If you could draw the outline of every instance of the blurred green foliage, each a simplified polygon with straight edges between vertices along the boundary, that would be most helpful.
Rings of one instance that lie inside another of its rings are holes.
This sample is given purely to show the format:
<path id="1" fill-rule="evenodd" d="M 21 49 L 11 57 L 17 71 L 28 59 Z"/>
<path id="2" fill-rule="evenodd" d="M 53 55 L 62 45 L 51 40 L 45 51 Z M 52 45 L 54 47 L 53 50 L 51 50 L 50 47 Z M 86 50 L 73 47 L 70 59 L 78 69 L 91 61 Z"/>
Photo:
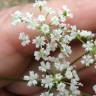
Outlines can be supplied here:
<path id="1" fill-rule="evenodd" d="M 0 0 L 0 9 L 12 6 L 23 4 L 25 4 L 30 3 L 35 1 L 33 0 Z"/>

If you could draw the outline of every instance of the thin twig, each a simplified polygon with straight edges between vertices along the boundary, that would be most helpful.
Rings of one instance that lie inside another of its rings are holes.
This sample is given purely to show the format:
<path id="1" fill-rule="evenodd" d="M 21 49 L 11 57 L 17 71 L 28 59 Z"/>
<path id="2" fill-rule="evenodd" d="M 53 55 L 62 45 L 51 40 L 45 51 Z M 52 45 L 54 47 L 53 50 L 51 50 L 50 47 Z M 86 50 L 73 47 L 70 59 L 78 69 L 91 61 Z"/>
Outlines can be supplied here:
<path id="1" fill-rule="evenodd" d="M 27 82 L 25 80 L 16 78 L 14 77 L 0 77 L 0 81 L 5 80 L 3 81 L 8 81 L 21 82 Z"/>
<path id="2" fill-rule="evenodd" d="M 75 60 L 71 62 L 71 66 L 72 65 L 82 58 L 84 55 L 88 54 L 88 52 L 86 52 L 84 53 L 76 59 Z"/>

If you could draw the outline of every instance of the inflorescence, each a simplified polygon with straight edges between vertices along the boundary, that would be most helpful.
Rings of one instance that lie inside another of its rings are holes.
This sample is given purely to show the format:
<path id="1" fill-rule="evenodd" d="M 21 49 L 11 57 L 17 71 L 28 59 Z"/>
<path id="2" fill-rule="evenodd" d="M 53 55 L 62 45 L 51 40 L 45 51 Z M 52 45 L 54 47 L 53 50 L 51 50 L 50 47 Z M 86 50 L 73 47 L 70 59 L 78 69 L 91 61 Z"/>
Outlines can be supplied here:
<path id="1" fill-rule="evenodd" d="M 36 8 L 38 8 L 39 14 L 36 16 L 32 13 L 27 12 L 27 13 L 20 12 L 19 10 L 12 14 L 13 21 L 12 24 L 14 26 L 19 23 L 23 23 L 26 24 L 27 27 L 30 28 L 35 31 L 38 31 L 39 35 L 35 38 L 31 40 L 27 33 L 21 32 L 20 31 L 19 39 L 21 43 L 22 46 L 25 47 L 31 43 L 33 46 L 35 43 L 36 47 L 36 51 L 34 51 L 34 59 L 39 62 L 38 70 L 42 72 L 42 74 L 40 77 L 39 74 L 33 71 L 30 71 L 28 76 L 24 76 L 24 80 L 29 82 L 26 84 L 29 86 L 40 86 L 46 89 L 47 89 L 47 91 L 43 93 L 40 94 L 40 96 L 76 96 L 80 95 L 80 92 L 79 87 L 84 85 L 80 82 L 80 79 L 77 73 L 75 66 L 71 64 L 72 63 L 66 59 L 69 58 L 72 52 L 72 49 L 70 43 L 74 40 L 79 40 L 82 44 L 82 46 L 81 46 L 84 50 L 86 54 L 83 55 L 81 61 L 81 63 L 88 67 L 89 66 L 96 63 L 96 41 L 95 36 L 91 31 L 83 30 L 79 30 L 75 25 L 71 25 L 65 22 L 68 20 L 66 19 L 73 18 L 73 14 L 72 14 L 70 9 L 68 9 L 68 7 L 64 5 L 63 6 L 59 11 L 48 6 L 46 1 L 42 1 L 36 0 L 36 1 L 32 6 Z M 96 92 L 96 86 L 93 86 L 94 91 Z M 52 54 L 55 53 L 57 50 L 57 54 L 56 55 Z"/>

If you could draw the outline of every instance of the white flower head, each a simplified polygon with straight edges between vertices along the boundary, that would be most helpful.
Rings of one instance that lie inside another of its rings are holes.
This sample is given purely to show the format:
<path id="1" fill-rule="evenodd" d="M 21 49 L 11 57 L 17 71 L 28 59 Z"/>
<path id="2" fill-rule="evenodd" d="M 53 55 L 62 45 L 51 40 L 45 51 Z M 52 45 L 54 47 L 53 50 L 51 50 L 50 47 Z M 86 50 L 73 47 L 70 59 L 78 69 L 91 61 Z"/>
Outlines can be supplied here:
<path id="1" fill-rule="evenodd" d="M 66 84 L 62 83 L 59 83 L 57 86 L 57 90 L 61 92 L 63 92 L 65 90 Z"/>
<path id="2" fill-rule="evenodd" d="M 89 66 L 89 65 L 94 63 L 94 60 L 92 56 L 88 54 L 89 55 L 84 55 L 82 58 L 81 63 L 87 65 L 85 66 Z"/>
<path id="3" fill-rule="evenodd" d="M 42 92 L 40 96 L 53 96 L 53 93 L 45 92 L 43 94 Z"/>
<path id="4" fill-rule="evenodd" d="M 65 44 L 70 44 L 68 43 L 72 40 L 71 39 L 69 35 L 65 35 L 63 39 L 62 38 L 62 42 L 67 43 Z"/>
<path id="5" fill-rule="evenodd" d="M 52 38 L 55 42 L 55 40 L 58 40 L 63 36 L 61 35 L 63 31 L 59 28 L 58 29 L 54 29 L 52 33 L 51 34 L 51 40 Z"/>
<path id="6" fill-rule="evenodd" d="M 42 48 L 38 51 L 35 51 L 34 54 L 36 60 L 38 61 L 42 58 L 43 59 L 47 59 L 45 58 L 49 55 L 44 48 Z"/>
<path id="7" fill-rule="evenodd" d="M 58 15 L 60 15 L 59 18 L 60 16 L 60 21 L 63 22 L 67 21 L 66 20 L 66 17 L 61 14 Z"/>
<path id="8" fill-rule="evenodd" d="M 41 66 L 39 66 L 39 70 L 42 70 L 40 71 L 45 72 L 50 69 L 51 66 L 49 62 L 46 62 L 46 63 L 42 61 L 41 64 Z"/>
<path id="9" fill-rule="evenodd" d="M 24 32 L 20 33 L 19 38 L 20 42 L 21 40 L 21 45 L 24 46 L 28 45 L 30 43 L 30 39 L 29 39 L 28 35 L 26 35 Z"/>
<path id="10" fill-rule="evenodd" d="M 54 84 L 53 80 L 54 80 L 52 75 L 46 75 L 46 76 L 43 80 L 42 78 L 41 84 L 42 82 L 42 86 L 44 86 L 46 88 L 52 88 Z"/>
<path id="11" fill-rule="evenodd" d="M 46 44 L 46 48 L 47 52 L 50 51 L 48 52 L 53 51 L 54 52 L 55 51 L 57 47 L 57 43 L 56 42 L 52 42 L 51 40 L 51 42 Z"/>
<path id="12" fill-rule="evenodd" d="M 34 2 L 33 7 L 43 8 L 44 7 L 47 5 L 47 1 L 45 0 L 35 0 L 35 4 Z"/>
<path id="13" fill-rule="evenodd" d="M 26 12 L 26 17 L 30 19 L 31 20 L 33 16 L 33 14 L 28 12 Z"/>
<path id="14" fill-rule="evenodd" d="M 62 9 L 64 10 L 60 10 L 58 13 L 60 14 L 58 14 L 60 18 L 61 23 L 62 22 L 65 22 L 67 18 L 67 17 L 72 18 L 73 18 L 73 14 L 72 14 L 70 9 L 67 9 L 69 8 L 65 5 L 63 5 Z"/>
<path id="15" fill-rule="evenodd" d="M 82 45 L 83 49 L 84 47 L 86 51 L 92 51 L 94 44 L 92 41 L 88 41 Z"/>
<path id="16" fill-rule="evenodd" d="M 94 36 L 91 31 L 83 30 L 80 32 L 81 31 L 78 32 L 81 37 L 86 37 L 84 38 L 89 37 L 93 37 Z"/>
<path id="17" fill-rule="evenodd" d="M 68 7 L 64 5 L 60 11 L 54 9 L 48 6 L 47 7 L 47 2 L 44 0 L 36 0 L 34 4 L 33 3 L 33 7 L 38 8 L 39 12 L 41 13 L 37 15 L 37 16 L 32 13 L 27 12 L 27 13 L 24 14 L 19 11 L 17 11 L 13 14 L 12 15 L 14 21 L 13 24 L 14 25 L 21 22 L 25 24 L 28 28 L 32 28 L 32 30 L 39 32 L 39 36 L 38 36 L 34 39 L 32 39 L 32 43 L 36 46 L 36 50 L 34 52 L 34 59 L 40 63 L 40 65 L 38 68 L 39 71 L 43 73 L 42 74 L 39 79 L 39 77 L 38 74 L 32 71 L 30 71 L 28 76 L 24 76 L 24 80 L 28 82 L 27 85 L 30 86 L 38 86 L 38 82 L 40 84 L 40 88 L 41 87 L 48 89 L 48 92 L 41 93 L 41 95 L 39 96 L 74 96 L 72 95 L 77 96 L 80 94 L 79 86 L 83 84 L 79 83 L 80 78 L 79 77 L 76 70 L 74 68 L 74 64 L 72 65 L 70 65 L 71 63 L 67 61 L 69 56 L 72 52 L 71 43 L 74 39 L 80 39 L 78 40 L 84 39 L 81 37 L 86 37 L 87 40 L 83 42 L 82 47 L 86 50 L 83 50 L 90 53 L 88 55 L 88 53 L 82 57 L 81 63 L 86 65 L 87 66 L 94 63 L 95 60 L 96 62 L 96 58 L 95 54 L 91 54 L 95 49 L 96 45 L 96 41 L 92 32 L 91 31 L 81 30 L 81 31 L 76 28 L 77 27 L 66 23 L 67 19 L 67 18 L 71 18 L 74 16 L 73 15 Z M 23 32 L 20 34 L 18 39 L 21 41 L 21 45 L 24 46 L 28 45 L 30 43 L 30 39 L 28 35 Z M 50 92 L 53 91 L 53 92 L 55 91 L 51 89 L 56 89 L 56 95 Z M 96 85 L 94 85 L 93 88 L 96 94 Z M 54 70 L 51 69 L 55 68 L 54 69 Z M 53 72 L 48 72 L 51 71 Z M 49 23 L 48 21 L 49 19 Z M 68 87 L 67 85 L 68 83 Z"/>
<path id="18" fill-rule="evenodd" d="M 22 16 L 22 12 L 18 10 L 14 12 L 15 13 L 11 15 L 16 17 L 17 17 L 17 18 Z"/>
<path id="19" fill-rule="evenodd" d="M 59 59 L 63 59 L 64 60 L 65 59 L 64 54 L 60 53 L 59 52 L 58 57 Z"/>
<path id="20" fill-rule="evenodd" d="M 74 32 L 78 31 L 77 30 L 77 26 L 76 25 L 72 25 L 71 27 L 71 31 Z"/>
<path id="21" fill-rule="evenodd" d="M 78 75 L 76 70 L 72 70 L 73 75 L 75 79 L 75 80 L 79 81 L 80 79 Z"/>
<path id="22" fill-rule="evenodd" d="M 32 20 L 32 21 L 27 22 L 27 27 L 30 29 L 36 30 L 36 29 L 39 25 L 39 24 L 36 20 Z"/>
<path id="23" fill-rule="evenodd" d="M 62 44 L 62 49 L 63 47 L 62 52 L 67 56 L 68 56 L 72 53 L 71 46 L 70 46 L 66 44 Z"/>
<path id="24" fill-rule="evenodd" d="M 77 96 L 80 95 L 80 91 L 76 85 L 72 84 L 70 85 L 70 89 L 72 93 L 73 94 L 75 95 L 73 96 Z"/>
<path id="25" fill-rule="evenodd" d="M 37 36 L 34 40 L 33 38 L 33 42 L 31 43 L 36 44 L 36 48 L 38 48 L 44 45 L 45 45 L 45 37 L 43 36 Z"/>
<path id="26" fill-rule="evenodd" d="M 93 90 L 96 94 L 96 85 L 93 86 Z M 94 94 L 94 96 L 95 96 L 95 95 Z"/>
<path id="27" fill-rule="evenodd" d="M 41 28 L 40 28 L 42 33 L 46 34 L 49 33 L 50 29 L 49 25 L 47 24 L 42 24 Z"/>
<path id="28" fill-rule="evenodd" d="M 74 40 L 77 36 L 77 32 L 75 31 L 73 32 L 71 32 L 70 35 L 70 41 Z"/>
<path id="29" fill-rule="evenodd" d="M 34 85 L 35 86 L 37 84 L 38 74 L 33 72 L 34 71 L 30 71 L 29 74 L 29 76 L 24 76 L 24 80 L 28 81 L 27 85 L 30 86 Z"/>
<path id="30" fill-rule="evenodd" d="M 43 22 L 46 20 L 45 16 L 43 15 L 39 15 L 37 19 L 38 21 Z"/>
<path id="31" fill-rule="evenodd" d="M 65 5 L 63 5 L 62 9 L 63 7 L 63 15 L 68 17 L 73 18 L 73 15 L 70 9 Z"/>
<path id="32" fill-rule="evenodd" d="M 55 14 L 56 12 L 54 9 L 48 6 L 47 6 L 45 7 L 44 8 L 45 12 L 47 12 L 47 14 Z"/>
<path id="33" fill-rule="evenodd" d="M 53 16 L 51 19 L 51 24 L 54 25 L 59 25 L 60 21 L 59 23 L 59 18 L 57 16 Z"/>
<path id="34" fill-rule="evenodd" d="M 12 14 L 12 20 L 13 18 L 12 25 L 14 25 L 14 27 L 17 23 L 21 23 L 21 19 L 23 15 L 22 14 L 18 9 L 17 11 Z"/>
<path id="35" fill-rule="evenodd" d="M 61 80 L 63 77 L 63 75 L 59 73 L 55 74 L 55 79 L 57 82 Z"/>
<path id="36" fill-rule="evenodd" d="M 65 73 L 65 77 L 68 79 L 72 79 L 73 77 L 72 71 L 68 69 L 67 69 Z"/>
<path id="37" fill-rule="evenodd" d="M 55 64 L 55 68 L 60 71 L 64 71 L 62 70 L 65 69 L 65 65 L 58 62 L 56 63 Z"/>
<path id="38" fill-rule="evenodd" d="M 48 56 L 48 60 L 51 62 L 55 62 L 53 63 L 59 62 L 59 59 L 54 57 L 55 56 Z"/>
<path id="39" fill-rule="evenodd" d="M 23 16 L 22 17 L 23 22 L 29 23 L 28 22 L 32 21 L 33 14 L 32 14 L 28 12 L 25 12 L 27 13 Z"/>

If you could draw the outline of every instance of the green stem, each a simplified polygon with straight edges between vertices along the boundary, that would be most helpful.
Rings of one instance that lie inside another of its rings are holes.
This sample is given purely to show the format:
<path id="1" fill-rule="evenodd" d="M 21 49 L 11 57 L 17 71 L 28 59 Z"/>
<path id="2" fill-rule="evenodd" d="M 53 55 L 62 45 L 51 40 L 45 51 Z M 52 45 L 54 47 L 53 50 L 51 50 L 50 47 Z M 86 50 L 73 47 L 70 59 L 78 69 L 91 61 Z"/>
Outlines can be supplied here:
<path id="1" fill-rule="evenodd" d="M 89 53 L 87 52 L 84 53 L 76 59 L 75 60 L 71 62 L 71 65 L 75 63 L 79 60 L 85 55 Z"/>
<path id="2" fill-rule="evenodd" d="M 0 77 L 0 81 L 4 81 L 2 80 L 6 81 L 10 81 L 21 82 L 27 82 L 25 80 L 16 78 L 14 77 Z"/>
<path id="3" fill-rule="evenodd" d="M 82 93 L 82 96 L 93 96 L 90 94 L 86 93 Z"/>

